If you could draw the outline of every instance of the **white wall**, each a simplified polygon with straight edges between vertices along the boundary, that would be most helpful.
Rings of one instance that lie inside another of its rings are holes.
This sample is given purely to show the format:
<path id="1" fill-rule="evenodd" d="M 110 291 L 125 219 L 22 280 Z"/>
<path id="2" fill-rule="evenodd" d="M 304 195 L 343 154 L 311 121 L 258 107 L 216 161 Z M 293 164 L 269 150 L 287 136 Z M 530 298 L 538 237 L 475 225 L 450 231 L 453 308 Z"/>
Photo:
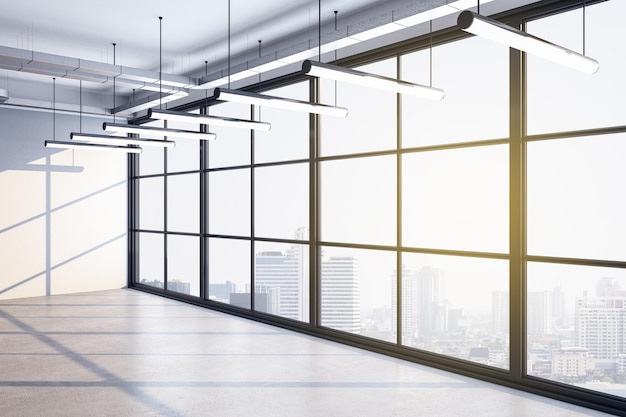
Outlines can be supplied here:
<path id="1" fill-rule="evenodd" d="M 53 114 L 49 112 L 28 110 L 0 106 L 0 299 L 7 299 L 118 288 L 126 285 L 126 218 L 127 204 L 126 197 L 127 155 L 98 151 L 49 149 L 44 147 L 44 140 L 53 137 Z M 81 117 L 56 113 L 56 140 L 69 140 L 70 131 L 79 131 Z M 82 132 L 100 133 L 102 118 L 82 116 Z"/>

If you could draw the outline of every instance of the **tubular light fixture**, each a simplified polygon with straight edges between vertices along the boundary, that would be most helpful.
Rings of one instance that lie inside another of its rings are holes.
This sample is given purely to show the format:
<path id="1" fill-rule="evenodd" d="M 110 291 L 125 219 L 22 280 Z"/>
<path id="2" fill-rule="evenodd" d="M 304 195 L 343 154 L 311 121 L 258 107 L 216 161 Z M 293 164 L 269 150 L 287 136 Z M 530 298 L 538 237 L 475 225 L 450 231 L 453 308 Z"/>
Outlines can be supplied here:
<path id="1" fill-rule="evenodd" d="M 105 145 L 101 145 L 89 143 L 73 141 L 56 141 L 55 135 L 56 127 L 56 105 L 55 82 L 56 78 L 53 78 L 53 140 L 44 140 L 44 146 L 48 148 L 71 149 L 83 149 L 88 150 L 109 151 L 125 153 L 142 153 L 142 147 L 115 146 Z M 82 93 L 81 95 L 81 113 L 82 111 Z M 82 92 L 82 86 L 81 88 L 81 94 Z"/>
<path id="2" fill-rule="evenodd" d="M 216 140 L 216 133 L 200 132 L 167 128 L 163 128 L 143 126 L 112 123 L 103 122 L 103 130 L 113 132 L 117 132 L 141 134 L 155 136 L 162 136 L 175 137 L 189 139 Z"/>
<path id="3" fill-rule="evenodd" d="M 113 146 L 109 145 L 99 145 L 91 143 L 80 142 L 74 141 L 60 141 L 52 140 L 54 141 L 45 140 L 45 146 L 49 148 L 74 149 L 99 150 L 97 151 L 110 151 L 128 153 L 142 153 L 142 147 Z"/>
<path id="4" fill-rule="evenodd" d="M 247 104 L 253 104 L 282 109 L 300 111 L 324 115 L 339 117 L 346 117 L 348 113 L 348 109 L 346 108 L 313 103 L 279 97 L 227 89 L 217 88 L 214 91 L 213 99 L 236 102 Z"/>
<path id="5" fill-rule="evenodd" d="M 231 4 L 230 0 L 228 2 L 228 89 L 215 88 L 212 99 L 217 100 L 236 102 L 246 104 L 259 105 L 276 108 L 290 110 L 340 117 L 347 117 L 348 109 L 339 107 L 335 107 L 279 97 L 235 90 L 230 89 L 231 85 L 230 81 L 231 61 Z"/>
<path id="6" fill-rule="evenodd" d="M 175 142 L 166 140 L 157 140 L 137 138 L 124 137 L 82 133 L 82 127 L 80 132 L 70 132 L 70 140 L 82 140 L 91 144 L 121 146 L 122 144 L 129 145 L 171 147 L 175 146 Z M 113 79 L 113 108 L 115 108 L 115 76 Z M 113 61 L 115 66 L 115 43 L 113 43 Z M 81 97 L 81 113 L 82 111 L 82 95 Z M 115 120 L 115 113 L 114 115 L 114 122 Z"/>
<path id="7" fill-rule="evenodd" d="M 175 146 L 176 142 L 168 140 L 150 139 L 141 138 L 121 137 L 102 135 L 82 133 L 73 132 L 69 135 L 71 140 L 83 140 L 89 143 L 107 145 L 118 145 L 122 143 L 129 145 L 164 147 L 171 148 Z"/>
<path id="8" fill-rule="evenodd" d="M 269 131 L 271 128 L 271 124 L 266 122 L 260 122 L 241 119 L 219 117 L 165 110 L 149 109 L 147 115 L 150 118 L 154 118 L 172 121 L 176 121 L 189 123 L 206 124 L 229 127 L 256 130 Z"/>
<path id="9" fill-rule="evenodd" d="M 599 65 L 598 61 L 524 32 L 502 23 L 482 16 L 476 13 L 467 10 L 460 13 L 457 19 L 457 26 L 461 29 L 473 34 L 546 59 L 550 60 L 586 73 L 593 74 L 599 69 Z"/>
<path id="10" fill-rule="evenodd" d="M 443 99 L 445 95 L 444 91 L 440 89 L 386 77 L 371 74 L 330 64 L 306 60 L 302 63 L 302 73 L 318 77 L 331 79 L 388 91 L 416 96 L 424 98 L 438 101 Z"/>

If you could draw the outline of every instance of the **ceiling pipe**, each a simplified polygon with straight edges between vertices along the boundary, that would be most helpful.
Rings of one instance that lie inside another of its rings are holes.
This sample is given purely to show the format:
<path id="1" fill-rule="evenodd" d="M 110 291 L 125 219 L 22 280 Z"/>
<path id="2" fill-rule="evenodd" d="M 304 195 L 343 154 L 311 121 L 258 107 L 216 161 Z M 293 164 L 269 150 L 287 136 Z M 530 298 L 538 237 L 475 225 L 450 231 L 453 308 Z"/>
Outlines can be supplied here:
<path id="1" fill-rule="evenodd" d="M 137 86 L 144 84 L 150 84 L 159 85 L 159 72 L 140 69 L 56 55 L 26 50 L 4 46 L 0 46 L 0 69 L 4 69 L 27 72 L 49 76 L 50 75 L 79 79 L 84 81 L 101 82 L 106 82 L 115 77 L 117 82 L 130 85 Z M 162 73 L 162 84 L 169 87 L 190 88 L 197 85 L 197 79 L 190 77 L 179 75 Z"/>
<path id="2" fill-rule="evenodd" d="M 366 10 L 352 19 L 354 23 L 335 30 L 329 26 L 321 38 L 321 52 L 324 53 L 349 46 L 426 22 L 438 18 L 458 13 L 460 10 L 476 7 L 476 0 L 433 0 L 425 2 L 414 2 L 394 10 L 375 9 L 374 13 L 379 10 L 379 14 L 371 16 L 373 10 Z M 3 46 L 0 46 L 0 69 L 7 69 L 63 78 L 70 78 L 93 82 L 105 83 L 115 77 L 118 83 L 139 88 L 150 85 L 159 86 L 159 72 L 116 65 Z M 230 72 L 230 81 L 239 80 L 308 59 L 319 53 L 319 36 L 310 34 L 302 36 L 299 41 L 294 43 L 293 39 L 264 46 L 265 50 L 274 48 L 274 52 L 232 65 Z M 163 86 L 185 89 L 195 88 L 204 89 L 222 86 L 228 84 L 228 70 L 224 69 L 199 78 L 163 73 L 161 79 Z M 481 0 L 481 4 L 487 4 L 494 0 Z"/>

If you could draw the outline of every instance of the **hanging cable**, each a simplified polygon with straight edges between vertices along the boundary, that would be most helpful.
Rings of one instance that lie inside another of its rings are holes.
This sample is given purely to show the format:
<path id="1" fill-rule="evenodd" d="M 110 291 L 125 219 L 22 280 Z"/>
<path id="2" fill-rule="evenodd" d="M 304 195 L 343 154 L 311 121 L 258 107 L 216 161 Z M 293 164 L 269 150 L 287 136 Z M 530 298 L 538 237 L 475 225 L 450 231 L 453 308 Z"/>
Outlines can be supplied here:
<path id="1" fill-rule="evenodd" d="M 208 76 L 208 60 L 206 60 L 204 61 L 205 67 L 205 77 Z M 205 107 L 207 106 L 208 94 L 208 89 L 205 89 Z"/>
<path id="2" fill-rule="evenodd" d="M 583 32 L 582 41 L 583 45 L 582 52 L 583 55 L 586 55 L 586 0 L 584 0 L 583 3 L 582 17 L 583 21 L 583 29 L 582 27 Z"/>
<path id="3" fill-rule="evenodd" d="M 161 110 L 162 108 L 162 20 L 162 16 L 159 16 L 159 71 L 159 106 Z"/>
<path id="4" fill-rule="evenodd" d="M 262 72 L 259 72 L 258 79 L 258 91 L 260 95 L 261 93 L 261 86 L 262 76 Z M 262 54 L 262 40 L 258 40 L 258 50 L 259 58 L 261 58 Z M 259 106 L 258 117 L 259 122 L 261 119 L 261 110 L 262 106 Z"/>
<path id="5" fill-rule="evenodd" d="M 231 4 L 230 0 L 228 0 L 228 87 L 230 90 L 231 86 Z"/>
<path id="6" fill-rule="evenodd" d="M 338 81 L 334 79 L 334 105 L 337 106 L 337 99 Z M 338 12 L 336 9 L 334 12 L 334 28 L 335 32 L 337 31 L 338 27 Z M 334 54 L 334 62 L 338 61 L 337 60 L 337 50 L 335 47 Z"/>
<path id="7" fill-rule="evenodd" d="M 116 112 L 115 114 L 116 102 L 116 75 L 114 75 L 113 78 L 113 118 L 114 124 L 116 121 Z M 113 64 L 115 68 L 116 62 L 116 43 L 112 43 L 113 47 Z"/>
<path id="8" fill-rule="evenodd" d="M 430 78 L 429 82 L 429 86 L 432 87 L 432 81 L 433 67 L 432 63 L 433 61 L 432 57 L 433 47 L 432 24 L 432 20 L 430 20 L 430 37 L 429 58 L 429 74 Z"/>
<path id="9" fill-rule="evenodd" d="M 53 77 L 53 126 L 53 141 L 56 141 L 56 79 L 57 78 Z"/>
<path id="10" fill-rule="evenodd" d="M 321 62 L 321 0 L 318 0 L 318 62 Z"/>
<path id="11" fill-rule="evenodd" d="M 82 107 L 83 109 L 82 102 L 82 80 L 80 80 L 79 83 L 79 132 L 82 133 Z"/>
<path id="12" fill-rule="evenodd" d="M 259 59 L 261 58 L 262 54 L 262 40 L 259 39 L 258 42 L 258 55 Z M 261 80 L 262 73 L 259 71 L 258 81 L 259 85 L 259 94 L 261 91 L 261 85 L 262 78 Z"/>

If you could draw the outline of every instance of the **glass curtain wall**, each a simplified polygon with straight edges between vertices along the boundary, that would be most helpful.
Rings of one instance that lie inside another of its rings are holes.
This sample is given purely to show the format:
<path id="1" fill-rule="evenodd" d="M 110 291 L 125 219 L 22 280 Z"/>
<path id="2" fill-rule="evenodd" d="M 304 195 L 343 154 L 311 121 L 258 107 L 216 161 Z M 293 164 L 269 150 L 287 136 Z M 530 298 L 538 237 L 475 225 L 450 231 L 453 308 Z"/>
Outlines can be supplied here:
<path id="1" fill-rule="evenodd" d="M 329 80 L 306 80 L 264 92 L 283 97 L 348 107 L 349 116 L 340 119 L 227 103 L 207 107 L 209 114 L 271 122 L 272 130 L 261 132 L 207 126 L 218 135 L 217 141 L 179 144 L 174 149 L 143 152 L 134 179 L 137 223 L 132 239 L 138 246 L 133 283 L 139 287 L 319 335 L 538 392 L 610 411 L 626 407 L 626 273 L 626 201 L 620 187 L 626 179 L 626 120 L 619 101 L 626 91 L 626 59 L 615 51 L 626 30 L 616 19 L 626 12 L 626 3 L 615 0 L 589 5 L 567 3 L 567 11 L 553 14 L 530 9 L 509 22 L 525 23 L 527 32 L 574 50 L 582 49 L 602 63 L 598 74 L 586 75 L 477 37 L 463 37 L 447 43 L 418 39 L 413 47 L 354 68 L 363 71 L 444 89 L 447 97 L 439 103 Z"/>
<path id="2" fill-rule="evenodd" d="M 594 75 L 583 74 L 531 56 L 527 58 L 527 287 L 526 297 L 527 321 L 527 373 L 535 377 L 626 398 L 626 217 L 626 199 L 622 190 L 626 175 L 626 134 L 622 98 L 626 90 L 626 57 L 614 51 L 626 36 L 626 28 L 617 22 L 618 16 L 626 13 L 626 2 L 609 1 L 532 21 L 527 24 L 527 31 L 579 52 L 583 51 L 600 62 L 600 70 Z"/>

